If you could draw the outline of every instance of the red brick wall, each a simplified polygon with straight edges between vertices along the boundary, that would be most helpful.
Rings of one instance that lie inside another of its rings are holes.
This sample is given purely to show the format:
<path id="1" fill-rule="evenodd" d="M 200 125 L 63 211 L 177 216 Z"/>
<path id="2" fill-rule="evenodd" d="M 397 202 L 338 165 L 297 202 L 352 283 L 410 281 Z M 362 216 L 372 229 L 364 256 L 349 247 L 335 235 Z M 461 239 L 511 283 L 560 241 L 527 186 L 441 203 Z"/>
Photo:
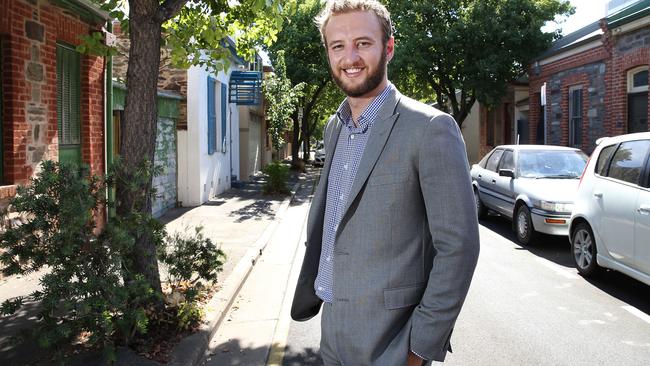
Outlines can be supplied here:
<path id="1" fill-rule="evenodd" d="M 536 73 L 534 67 L 529 68 L 529 97 L 530 103 L 529 108 L 529 120 L 530 140 L 532 144 L 536 141 L 537 133 L 537 127 L 539 123 L 540 111 L 539 105 L 541 96 L 540 91 L 543 84 L 558 73 L 576 68 L 593 63 L 607 60 L 609 53 L 605 46 L 602 46 L 547 64 L 540 66 L 539 73 Z M 562 81 L 562 126 L 567 128 L 563 131 L 562 144 L 564 145 L 568 144 L 568 87 L 582 82 L 586 86 L 587 84 L 587 79 L 584 75 L 578 76 L 573 75 L 565 77 Z M 583 109 L 583 121 L 588 124 L 586 112 L 588 109 L 588 99 L 587 86 L 583 89 L 583 103 L 585 103 Z M 583 127 L 583 145 L 587 146 L 587 142 L 586 128 Z M 546 113 L 549 114 L 549 105 L 547 105 Z M 547 101 L 549 100 L 549 94 L 547 94 Z M 551 90 L 547 88 L 547 93 Z"/>
<path id="2" fill-rule="evenodd" d="M 650 45 L 642 49 L 639 49 L 622 54 L 618 52 L 614 51 L 612 57 L 612 67 L 609 80 L 610 84 L 611 96 L 609 100 L 608 119 L 610 122 L 608 130 L 614 135 L 624 134 L 627 133 L 628 110 L 627 111 L 628 72 L 633 69 L 640 66 L 650 66 Z M 649 101 L 649 110 L 648 112 L 650 116 L 650 100 Z"/>
<path id="3" fill-rule="evenodd" d="M 578 85 L 582 87 L 582 129 L 582 137 L 581 135 L 582 146 L 589 146 L 590 142 L 588 133 L 587 133 L 589 124 L 588 113 L 590 104 L 588 90 L 590 86 L 590 82 L 588 76 L 585 74 L 572 74 L 562 79 L 561 105 L 562 117 L 561 123 L 562 129 L 561 146 L 569 146 L 569 118 L 569 91 L 570 87 Z"/>
<path id="4" fill-rule="evenodd" d="M 618 135 L 627 133 L 627 80 L 628 72 L 637 67 L 650 65 L 650 46 L 646 41 L 645 46 L 631 50 L 626 47 L 621 47 L 624 51 L 618 49 L 618 44 L 623 37 L 630 36 L 637 37 L 638 30 L 618 36 L 612 36 L 606 25 L 601 25 L 604 31 L 602 38 L 603 45 L 599 47 L 541 66 L 537 75 L 533 66 L 529 69 L 530 80 L 529 88 L 530 104 L 529 117 L 532 141 L 534 141 L 539 114 L 539 90 L 544 82 L 556 77 L 560 72 L 574 70 L 582 66 L 599 62 L 604 63 L 605 67 L 604 83 L 606 88 L 605 96 L 603 101 L 605 112 L 603 120 L 603 128 L 609 136 Z M 567 130 L 563 132 L 562 141 L 565 145 L 568 141 L 568 87 L 573 84 L 582 84 L 586 87 L 583 89 L 583 120 L 585 124 L 583 128 L 583 149 L 594 142 L 589 140 L 587 112 L 590 108 L 587 90 L 588 86 L 588 79 L 583 75 L 574 75 L 562 79 L 562 125 Z M 648 112 L 650 116 L 650 106 Z"/>
<path id="5" fill-rule="evenodd" d="M 70 12 L 45 1 L 34 2 L 23 0 L 0 0 L 0 31 L 5 41 L 3 49 L 3 74 L 4 138 L 4 159 L 5 183 L 25 184 L 34 173 L 41 159 L 58 159 L 56 94 L 56 43 L 63 42 L 74 45 L 80 44 L 79 34 L 88 34 L 100 27 L 87 24 Z M 90 165 L 93 172 L 100 174 L 104 172 L 104 67 L 102 58 L 93 56 L 81 56 L 81 92 L 82 160 Z M 42 80 L 30 79 L 26 66 L 34 64 L 42 65 Z M 29 37 L 26 28 L 26 22 L 36 23 L 43 31 L 43 37 Z M 28 117 L 35 109 L 45 111 L 44 116 Z M 42 118 L 43 130 L 32 126 Z"/>

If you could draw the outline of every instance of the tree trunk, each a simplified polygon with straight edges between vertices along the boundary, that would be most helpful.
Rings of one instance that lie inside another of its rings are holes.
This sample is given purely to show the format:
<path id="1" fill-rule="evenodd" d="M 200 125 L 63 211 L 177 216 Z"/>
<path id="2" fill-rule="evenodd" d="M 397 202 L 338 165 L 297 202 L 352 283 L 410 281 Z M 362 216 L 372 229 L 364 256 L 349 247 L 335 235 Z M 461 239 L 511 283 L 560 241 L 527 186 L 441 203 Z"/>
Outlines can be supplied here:
<path id="1" fill-rule="evenodd" d="M 292 115 L 293 124 L 293 128 L 292 151 L 292 158 L 291 167 L 294 169 L 300 169 L 300 161 L 299 157 L 300 145 L 300 120 L 299 122 L 297 111 Z"/>
<path id="2" fill-rule="evenodd" d="M 307 120 L 307 116 L 306 112 L 303 116 L 301 125 L 302 131 L 302 137 L 303 157 L 303 161 L 305 162 L 309 161 L 309 124 Z"/>
<path id="3" fill-rule="evenodd" d="M 134 0 L 130 1 L 130 47 L 127 74 L 127 86 L 123 124 L 121 130 L 120 153 L 125 170 L 126 182 L 145 159 L 153 164 L 157 129 L 157 85 L 159 73 L 161 34 L 161 22 L 157 20 L 159 0 Z M 149 234 L 136 238 L 133 256 L 133 273 L 142 274 L 153 290 L 158 293 L 162 293 L 155 243 Z M 140 192 L 133 192 L 119 184 L 116 188 L 118 200 L 116 211 L 122 217 L 134 207 L 147 215 L 151 212 L 151 200 L 152 176 Z M 144 203 L 136 203 L 137 195 L 143 192 L 147 195 Z"/>

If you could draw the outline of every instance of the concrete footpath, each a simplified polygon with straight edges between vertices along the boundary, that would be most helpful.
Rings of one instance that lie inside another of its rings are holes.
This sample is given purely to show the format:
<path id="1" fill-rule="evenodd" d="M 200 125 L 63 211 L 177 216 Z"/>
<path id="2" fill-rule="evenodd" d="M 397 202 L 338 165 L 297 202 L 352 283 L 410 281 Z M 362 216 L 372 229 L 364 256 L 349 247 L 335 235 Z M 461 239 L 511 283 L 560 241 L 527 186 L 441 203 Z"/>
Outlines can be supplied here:
<path id="1" fill-rule="evenodd" d="M 287 218 L 294 206 L 307 206 L 319 170 L 309 168 L 306 174 L 293 174 L 290 180 L 291 196 L 267 196 L 262 193 L 263 180 L 255 179 L 242 188 L 231 189 L 213 200 L 199 207 L 173 209 L 161 218 L 169 232 L 192 230 L 197 226 L 203 226 L 203 233 L 221 246 L 228 258 L 219 277 L 220 289 L 206 306 L 206 322 L 197 333 L 185 338 L 174 348 L 168 365 L 196 365 L 202 362 L 210 341 L 223 322 L 227 311 L 235 299 L 237 294 L 260 258 L 267 258 L 263 254 L 267 246 L 277 234 L 282 222 L 288 223 L 298 232 L 306 216 Z M 43 353 L 33 344 L 14 345 L 9 342 L 10 337 L 34 322 L 35 307 L 32 306 L 10 317 L 0 317 L 0 365 L 50 364 L 43 360 Z M 38 275 L 33 275 L 20 278 L 12 277 L 0 280 L 0 294 L 4 298 L 25 295 L 38 288 Z M 156 362 L 140 357 L 128 348 L 120 348 L 116 365 L 161 365 Z M 103 360 L 96 354 L 86 354 L 67 360 L 71 365 L 101 365 Z"/>
<path id="2" fill-rule="evenodd" d="M 305 184 L 299 189 L 286 212 L 283 216 L 269 241 L 267 246 L 227 313 L 226 318 L 211 341 L 210 346 L 202 366 L 226 366 L 243 365 L 252 366 L 277 365 L 281 363 L 289 328 L 289 318 L 290 306 L 302 258 L 298 258 L 297 253 L 304 251 L 306 221 L 313 189 L 313 184 Z"/>

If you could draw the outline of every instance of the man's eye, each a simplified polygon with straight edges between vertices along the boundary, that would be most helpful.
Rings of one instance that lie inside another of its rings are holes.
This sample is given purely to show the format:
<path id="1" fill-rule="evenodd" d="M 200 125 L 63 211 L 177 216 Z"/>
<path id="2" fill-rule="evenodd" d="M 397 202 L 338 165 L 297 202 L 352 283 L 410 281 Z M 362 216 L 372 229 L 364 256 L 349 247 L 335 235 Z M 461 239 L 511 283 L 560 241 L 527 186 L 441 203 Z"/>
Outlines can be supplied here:
<path id="1" fill-rule="evenodd" d="M 357 45 L 358 47 L 363 48 L 367 47 L 371 44 L 368 42 L 359 42 Z"/>
<path id="2" fill-rule="evenodd" d="M 340 50 L 342 47 L 342 45 L 335 45 L 330 48 L 333 50 Z"/>

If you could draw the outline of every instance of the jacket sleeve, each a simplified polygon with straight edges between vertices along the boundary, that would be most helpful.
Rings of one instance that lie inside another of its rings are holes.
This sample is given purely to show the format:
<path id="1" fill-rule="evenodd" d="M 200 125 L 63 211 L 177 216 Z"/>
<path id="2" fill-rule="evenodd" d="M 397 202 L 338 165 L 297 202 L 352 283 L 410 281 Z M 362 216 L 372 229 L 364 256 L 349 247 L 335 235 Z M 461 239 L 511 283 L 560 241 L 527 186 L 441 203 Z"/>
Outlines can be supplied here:
<path id="1" fill-rule="evenodd" d="M 413 312 L 411 320 L 410 346 L 412 351 L 428 360 L 443 361 L 450 346 L 449 342 L 453 328 L 467 294 L 478 258 L 479 250 L 478 225 L 465 146 L 458 126 L 452 117 L 443 113 L 429 121 L 419 146 L 419 159 L 418 164 L 419 180 L 435 252 L 427 286 L 420 303 Z"/>

